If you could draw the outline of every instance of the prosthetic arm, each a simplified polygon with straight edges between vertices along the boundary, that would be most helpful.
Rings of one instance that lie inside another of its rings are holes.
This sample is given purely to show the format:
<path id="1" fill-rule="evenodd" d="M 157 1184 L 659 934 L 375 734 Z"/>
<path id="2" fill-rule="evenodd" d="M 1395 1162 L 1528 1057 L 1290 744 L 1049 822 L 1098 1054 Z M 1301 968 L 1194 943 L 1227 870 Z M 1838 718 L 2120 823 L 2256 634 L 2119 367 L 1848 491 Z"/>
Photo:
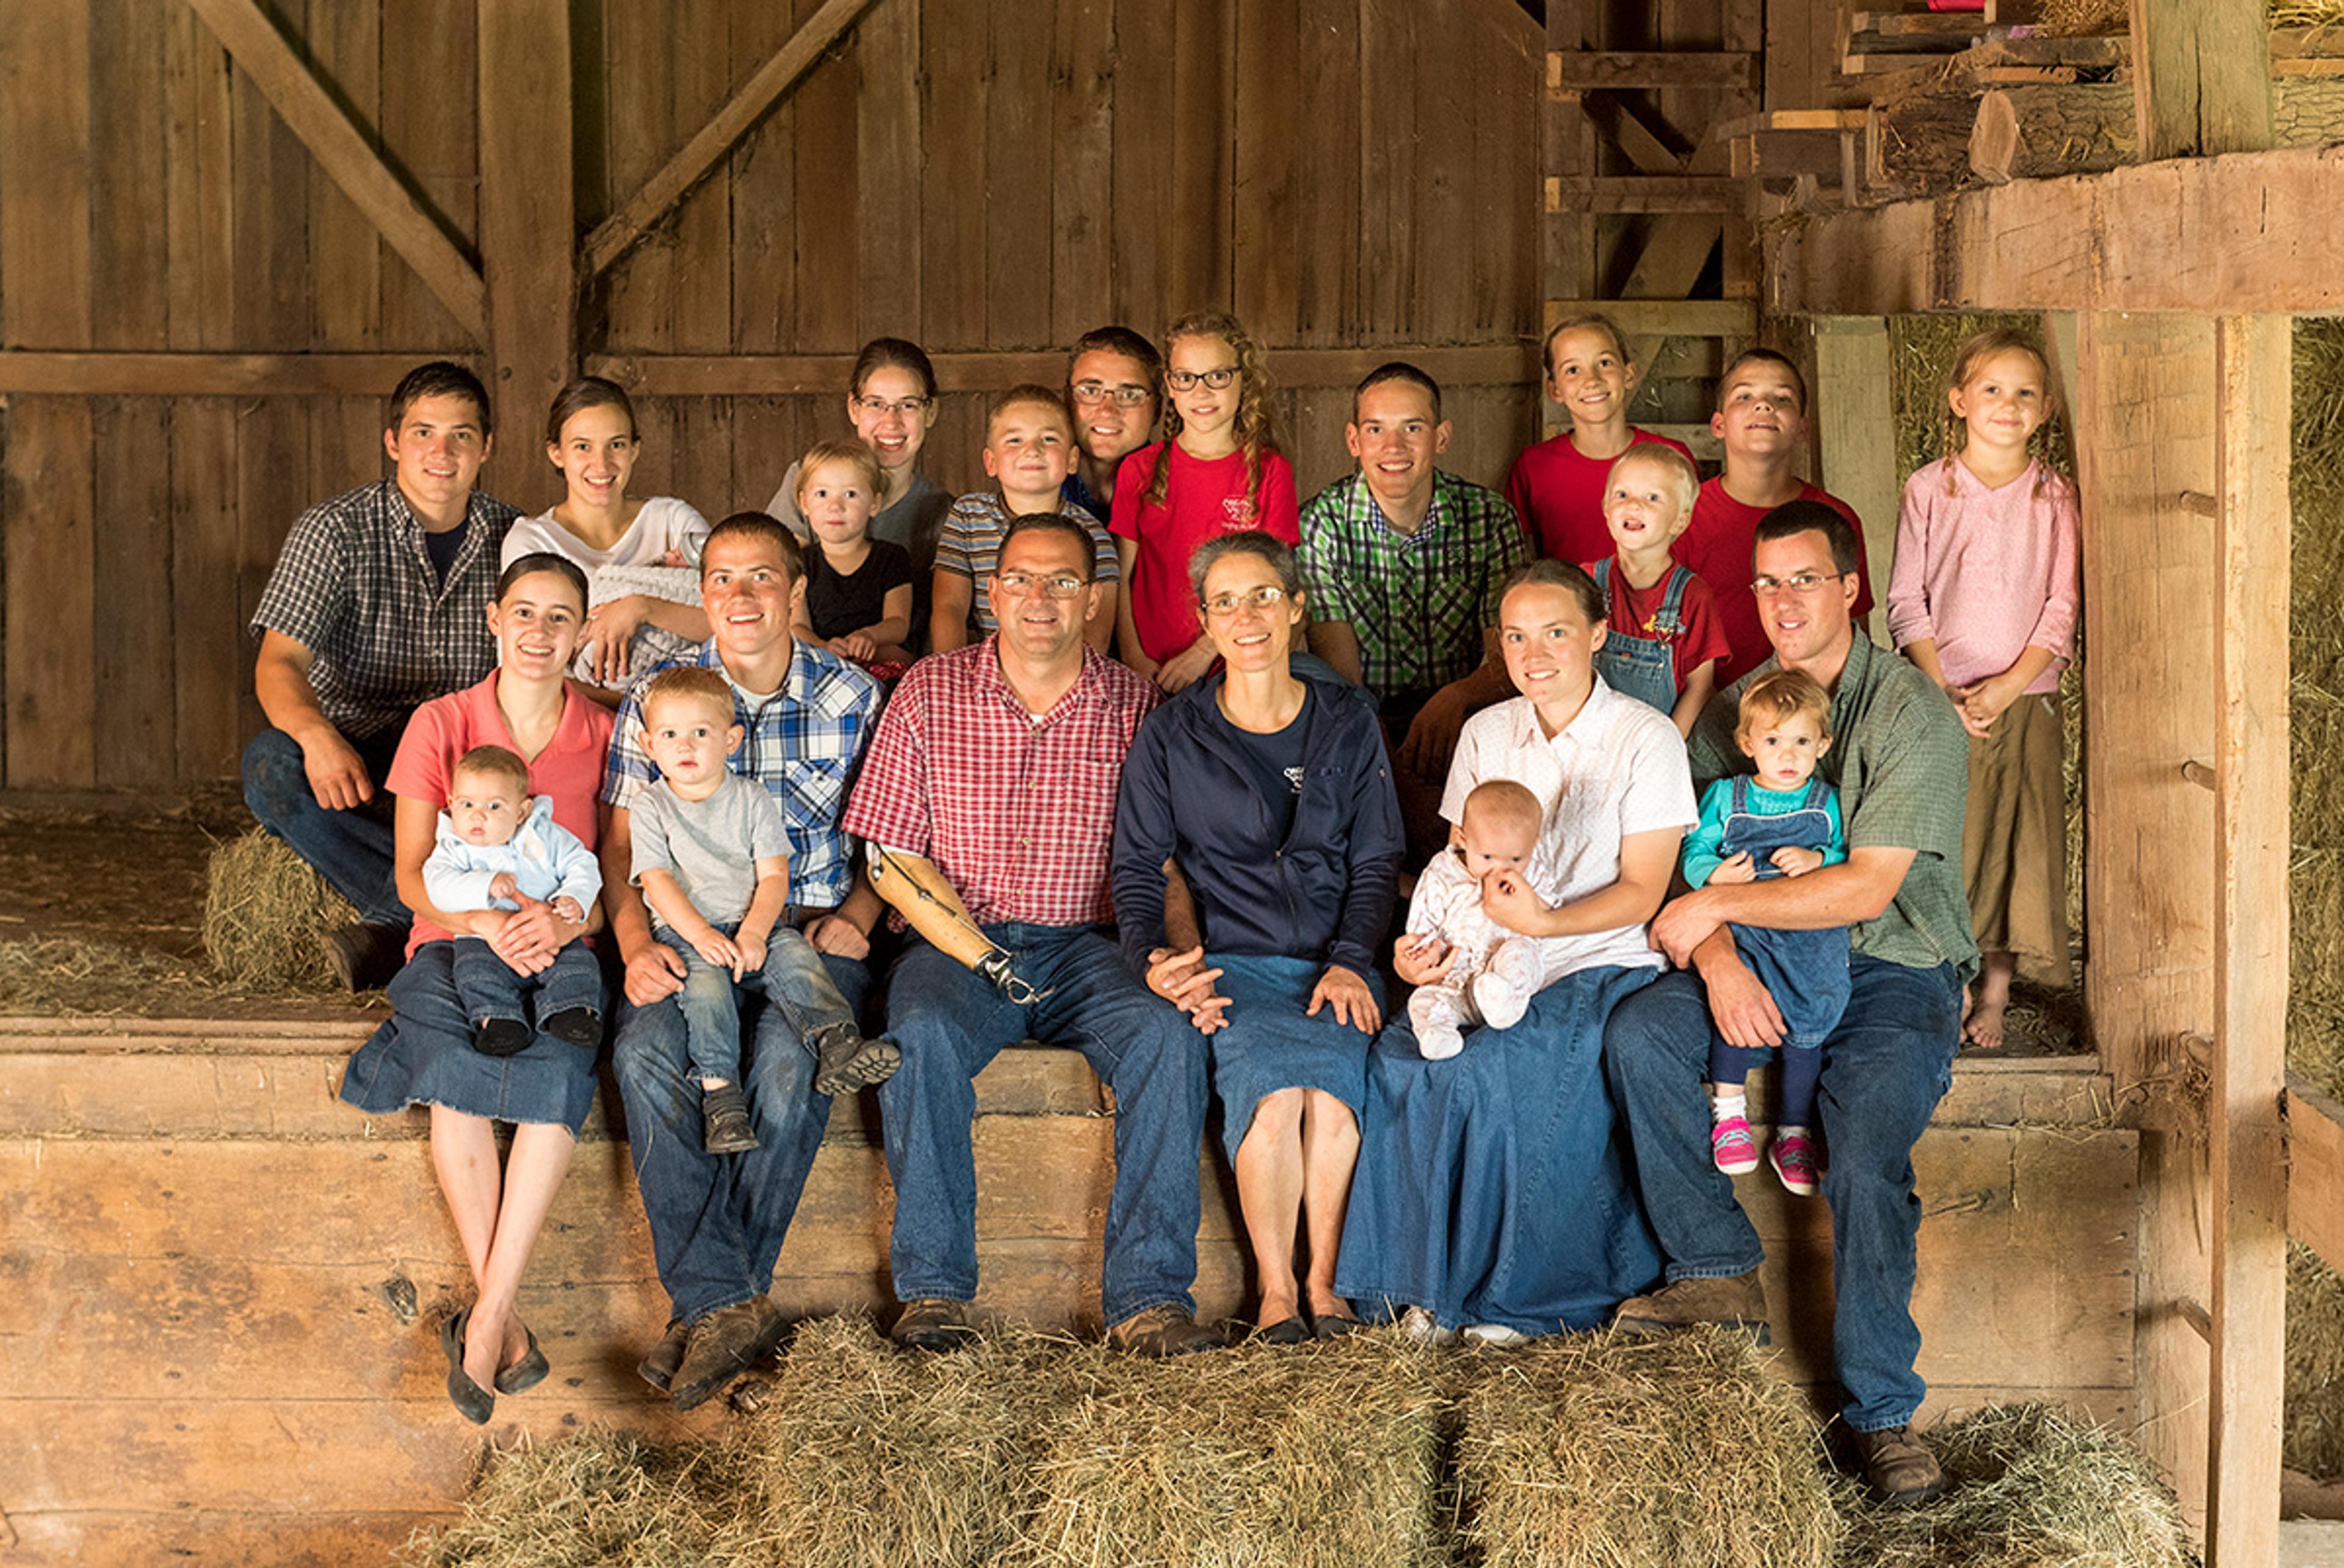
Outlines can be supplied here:
<path id="1" fill-rule="evenodd" d="M 989 982 L 1009 1000 L 1020 1006 L 1031 1005 L 1044 995 L 1012 971 L 1010 954 L 992 943 L 970 916 L 961 898 L 942 872 L 927 857 L 892 852 L 874 841 L 868 846 L 869 875 L 874 889 L 903 916 L 909 925 L 934 946 Z"/>

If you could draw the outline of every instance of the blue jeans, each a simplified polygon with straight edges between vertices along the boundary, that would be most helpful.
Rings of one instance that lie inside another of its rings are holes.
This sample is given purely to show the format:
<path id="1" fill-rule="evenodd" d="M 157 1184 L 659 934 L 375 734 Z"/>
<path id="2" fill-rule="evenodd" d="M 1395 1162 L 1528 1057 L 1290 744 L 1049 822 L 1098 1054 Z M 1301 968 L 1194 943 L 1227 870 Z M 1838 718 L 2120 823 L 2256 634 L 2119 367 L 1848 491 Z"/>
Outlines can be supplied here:
<path id="1" fill-rule="evenodd" d="M 1834 1355 L 1848 1425 L 1863 1432 L 1909 1423 L 1926 1388 L 1914 1368 L 1922 1340 L 1910 1310 L 1921 1209 L 1910 1155 L 1950 1082 L 1960 1018 L 1960 978 L 1951 964 L 1923 969 L 1857 956 L 1851 958 L 1851 996 L 1841 1021 L 1823 1043 L 1817 1119 L 1829 1158 L 1821 1183 L 1833 1217 L 1834 1293 Z M 1609 1022 L 1604 1052 L 1614 1095 L 1627 1121 L 1635 1178 L 1666 1259 L 1668 1279 L 1733 1277 L 1759 1267 L 1763 1247 L 1710 1155 L 1710 1111 L 1702 1088 L 1711 1026 L 1703 988 L 1692 975 L 1673 972 L 1620 1005 Z"/>
<path id="2" fill-rule="evenodd" d="M 453 981 L 467 1020 L 474 1024 L 491 1018 L 531 1023 L 525 1000 L 532 992 L 536 998 L 535 1025 L 561 1013 L 581 1008 L 600 1015 L 602 1002 L 601 975 L 596 956 L 581 941 L 572 941 L 561 947 L 551 966 L 533 976 L 520 975 L 502 960 L 486 939 L 463 936 L 453 939 Z"/>
<path id="3" fill-rule="evenodd" d="M 924 942 L 912 943 L 894 965 L 889 982 L 889 1032 L 901 1052 L 901 1067 L 879 1089 L 887 1163 L 897 1195 L 890 1261 L 897 1299 L 974 1300 L 978 1276 L 975 1222 L 976 1190 L 971 1129 L 976 1102 L 972 1080 L 1002 1048 L 1028 1037 L 1078 1048 L 1116 1096 L 1116 1179 L 1105 1226 L 1102 1300 L 1109 1326 L 1152 1306 L 1174 1302 L 1191 1311 L 1200 1204 L 1199 1161 L 1208 1091 L 1206 1046 L 1188 1020 L 1135 979 L 1101 928 L 1008 924 L 985 927 L 987 937 L 1012 955 L 1016 974 L 1047 995 L 1023 1007 L 1005 999 L 985 980 Z"/>
<path id="4" fill-rule="evenodd" d="M 659 939 L 682 957 L 687 972 L 680 1000 L 687 1030 L 689 1060 L 695 1077 L 737 1082 L 741 1074 L 742 1045 L 740 998 L 757 988 L 777 1009 L 798 1042 L 811 1052 L 822 1036 L 839 1024 L 854 1024 L 855 1012 L 824 968 L 823 956 L 794 927 L 777 924 L 768 939 L 763 969 L 734 979 L 729 968 L 710 963 L 680 936 L 662 932 Z M 736 925 L 718 926 L 729 937 L 738 929 Z"/>
<path id="5" fill-rule="evenodd" d="M 397 730 L 361 741 L 350 740 L 377 789 L 373 799 L 351 810 L 332 810 L 318 804 L 308 781 L 300 745 L 284 733 L 272 728 L 262 731 L 242 754 L 242 779 L 246 803 L 261 827 L 289 845 L 353 905 L 363 921 L 403 926 L 410 920 L 395 885 L 391 796 L 382 785 L 400 737 Z"/>
<path id="6" fill-rule="evenodd" d="M 761 1147 L 738 1155 L 711 1156 L 703 1147 L 701 1084 L 690 1063 L 683 1010 L 672 996 L 643 1007 L 620 1003 L 614 1055 L 637 1184 L 653 1237 L 656 1265 L 676 1320 L 691 1322 L 712 1310 L 763 1295 L 827 1123 L 831 1099 L 813 1092 L 815 1058 L 803 1047 L 784 1011 L 764 996 L 749 1000 L 746 1061 L 740 1077 Z M 823 968 L 853 1015 L 868 987 L 868 970 L 858 961 L 823 954 Z"/>

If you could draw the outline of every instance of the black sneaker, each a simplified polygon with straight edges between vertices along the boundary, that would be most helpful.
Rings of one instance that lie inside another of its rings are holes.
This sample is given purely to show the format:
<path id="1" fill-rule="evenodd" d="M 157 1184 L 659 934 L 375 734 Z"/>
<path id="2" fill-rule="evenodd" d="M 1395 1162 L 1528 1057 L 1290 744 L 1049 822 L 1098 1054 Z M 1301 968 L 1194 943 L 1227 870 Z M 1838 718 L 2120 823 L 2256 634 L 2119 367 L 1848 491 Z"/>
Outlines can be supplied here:
<path id="1" fill-rule="evenodd" d="M 482 1054 L 496 1057 L 509 1057 L 527 1048 L 532 1037 L 526 1025 L 519 1020 L 505 1018 L 489 1018 L 476 1025 L 473 1039 L 474 1048 Z"/>
<path id="2" fill-rule="evenodd" d="M 898 1047 L 887 1038 L 864 1039 L 851 1022 L 833 1026 L 813 1044 L 818 1066 L 813 1086 L 816 1092 L 827 1096 L 848 1094 L 883 1082 L 894 1075 L 901 1062 Z"/>
<path id="3" fill-rule="evenodd" d="M 753 1151 L 760 1146 L 747 1110 L 745 1098 L 738 1086 L 729 1085 L 722 1088 L 705 1091 L 702 1103 L 705 1150 L 714 1155 Z"/>
<path id="4" fill-rule="evenodd" d="M 403 965 L 408 930 L 403 926 L 376 923 L 353 923 L 325 932 L 320 939 L 327 962 L 340 983 L 352 993 L 386 986 Z"/>
<path id="5" fill-rule="evenodd" d="M 590 1007 L 573 1007 L 558 1012 L 541 1020 L 540 1027 L 543 1032 L 582 1049 L 598 1050 L 602 1039 L 602 1022 L 600 1015 Z"/>

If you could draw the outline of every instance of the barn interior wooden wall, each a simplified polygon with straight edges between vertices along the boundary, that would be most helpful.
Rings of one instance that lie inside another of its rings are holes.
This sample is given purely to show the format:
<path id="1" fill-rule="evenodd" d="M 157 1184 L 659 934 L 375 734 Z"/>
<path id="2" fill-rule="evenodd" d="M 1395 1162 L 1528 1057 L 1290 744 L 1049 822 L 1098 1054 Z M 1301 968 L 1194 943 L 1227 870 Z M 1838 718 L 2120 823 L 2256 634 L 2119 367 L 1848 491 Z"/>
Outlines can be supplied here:
<path id="1" fill-rule="evenodd" d="M 643 376 L 646 449 L 635 493 L 678 492 L 711 514 L 762 502 L 798 449 L 844 426 L 835 363 L 873 334 L 897 333 L 966 360 L 941 405 L 923 466 L 949 488 L 975 483 L 985 399 L 1089 327 L 1117 319 L 1152 332 L 1193 306 L 1233 307 L 1273 350 L 1318 349 L 1282 380 L 1292 449 L 1306 491 L 1349 467 L 1340 439 L 1350 381 L 1390 349 L 1425 350 L 1451 385 L 1455 470 L 1492 483 L 1537 425 L 1528 345 L 1537 329 L 1541 30 L 1513 0 L 1430 7 L 1389 0 L 874 0 L 777 109 L 579 301 L 578 363 Z M 243 629 L 287 526 L 307 503 L 379 475 L 381 399 L 401 359 L 449 354 L 484 366 L 483 348 L 336 185 L 192 6 L 142 0 L 5 0 L 0 14 L 0 529 L 5 532 L 0 778 L 8 787 L 170 790 L 225 777 L 258 723 Z M 820 5 L 820 0 L 578 0 L 570 6 L 575 219 L 581 234 L 612 212 Z M 468 258 L 481 251 L 480 22 L 475 0 L 269 0 L 261 10 Z M 96 350 L 106 354 L 383 355 L 387 374 L 344 372 L 333 389 L 204 394 L 173 383 L 170 361 L 116 360 L 100 396 L 10 373 L 28 354 Z M 488 489 L 531 511 L 559 499 L 535 398 L 505 400 Z M 773 356 L 774 391 L 664 393 L 643 367 L 702 356 Z"/>

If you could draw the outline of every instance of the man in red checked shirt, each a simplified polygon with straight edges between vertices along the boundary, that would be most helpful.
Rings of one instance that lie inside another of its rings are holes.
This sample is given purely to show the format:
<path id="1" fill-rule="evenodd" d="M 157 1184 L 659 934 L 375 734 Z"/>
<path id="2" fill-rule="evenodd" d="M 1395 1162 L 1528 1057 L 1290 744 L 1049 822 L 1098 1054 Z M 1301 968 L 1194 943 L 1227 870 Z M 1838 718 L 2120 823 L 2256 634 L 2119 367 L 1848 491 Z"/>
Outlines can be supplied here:
<path id="1" fill-rule="evenodd" d="M 1103 587 L 1094 580 L 1094 541 L 1063 514 L 1021 516 L 1005 533 L 987 590 L 999 630 L 982 642 L 923 660 L 904 677 L 882 716 L 842 826 L 869 843 L 881 892 L 931 931 L 939 914 L 966 932 L 962 952 L 989 944 L 1030 989 L 1012 997 L 959 958 L 916 936 L 892 968 L 887 1030 L 903 1053 L 900 1069 L 879 1091 L 888 1167 L 897 1193 L 890 1265 L 902 1311 L 891 1332 L 907 1349 L 947 1351 L 968 1341 L 977 1279 L 973 1078 L 1004 1047 L 1029 1037 L 1079 1048 L 1116 1097 L 1116 1178 L 1104 1233 L 1103 1306 L 1115 1345 L 1159 1357 L 1217 1347 L 1220 1338 L 1194 1322 L 1195 1238 L 1200 1211 L 1197 1166 L 1207 1095 L 1206 1057 L 1187 1019 L 1160 1003 L 1125 966 L 1110 933 L 1109 859 L 1123 757 L 1157 693 L 1147 681 L 1086 647 L 1081 631 Z"/>

